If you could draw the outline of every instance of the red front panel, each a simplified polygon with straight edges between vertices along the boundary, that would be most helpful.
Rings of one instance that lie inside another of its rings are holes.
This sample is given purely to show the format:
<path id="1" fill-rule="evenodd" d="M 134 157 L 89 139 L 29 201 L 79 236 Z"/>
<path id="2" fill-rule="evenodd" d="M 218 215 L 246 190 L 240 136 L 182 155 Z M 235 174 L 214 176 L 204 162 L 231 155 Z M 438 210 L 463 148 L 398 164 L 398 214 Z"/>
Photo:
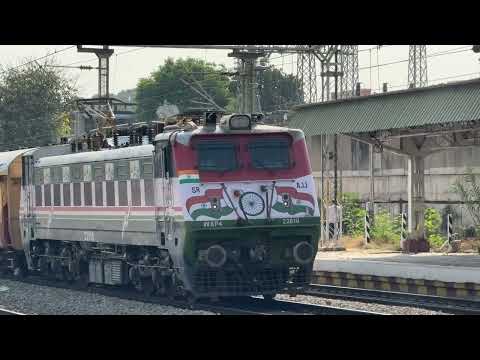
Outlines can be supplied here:
<path id="1" fill-rule="evenodd" d="M 263 134 L 259 135 L 201 135 L 193 137 L 188 146 L 175 142 L 174 151 L 175 162 L 177 171 L 198 169 L 197 162 L 197 154 L 193 147 L 200 141 L 218 139 L 223 142 L 231 142 L 237 146 L 237 158 L 240 165 L 238 169 L 221 173 L 214 171 L 199 171 L 200 182 L 239 181 L 251 180 L 254 181 L 299 178 L 311 174 L 311 169 L 308 155 L 304 139 L 297 140 L 291 145 L 290 156 L 292 167 L 288 169 L 280 169 L 272 171 L 261 169 L 256 169 L 251 166 L 251 162 L 248 145 L 252 141 L 257 141 L 263 139 L 287 139 L 291 142 L 291 136 L 288 134 Z"/>

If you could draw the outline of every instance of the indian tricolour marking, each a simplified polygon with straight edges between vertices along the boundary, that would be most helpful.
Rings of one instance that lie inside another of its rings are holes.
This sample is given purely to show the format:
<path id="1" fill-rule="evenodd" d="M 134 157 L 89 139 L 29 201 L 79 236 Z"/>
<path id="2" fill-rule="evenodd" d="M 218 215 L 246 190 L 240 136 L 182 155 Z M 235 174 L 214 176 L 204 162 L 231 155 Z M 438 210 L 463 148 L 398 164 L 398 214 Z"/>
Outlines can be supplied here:
<path id="1" fill-rule="evenodd" d="M 200 182 L 199 178 L 199 174 L 198 171 L 194 170 L 180 170 L 182 171 L 178 171 L 179 181 L 180 184 L 186 184 L 188 183 L 195 184 Z"/>

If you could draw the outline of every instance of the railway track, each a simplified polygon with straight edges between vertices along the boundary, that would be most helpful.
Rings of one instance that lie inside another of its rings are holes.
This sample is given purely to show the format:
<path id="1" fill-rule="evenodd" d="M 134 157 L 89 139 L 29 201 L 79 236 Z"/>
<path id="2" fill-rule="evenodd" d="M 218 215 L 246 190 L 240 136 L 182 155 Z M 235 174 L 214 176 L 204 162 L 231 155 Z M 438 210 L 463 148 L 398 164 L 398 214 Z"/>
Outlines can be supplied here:
<path id="1" fill-rule="evenodd" d="M 13 311 L 3 308 L 0 307 L 0 315 L 7 315 L 14 316 L 23 315 L 27 315 L 25 314 Z"/>
<path id="2" fill-rule="evenodd" d="M 257 314 L 268 315 L 340 315 L 344 316 L 367 315 L 387 315 L 381 313 L 365 311 L 363 310 L 351 309 L 320 305 L 316 304 L 311 304 L 282 300 L 266 301 L 262 299 L 254 297 L 246 299 L 242 302 L 236 301 L 234 303 L 236 308 L 240 308 L 245 306 L 252 310 L 257 312 Z"/>
<path id="3" fill-rule="evenodd" d="M 34 276 L 20 279 L 10 275 L 2 275 L 0 278 L 36 285 L 66 289 L 78 291 L 89 292 L 101 295 L 123 299 L 193 310 L 201 310 L 223 315 L 349 315 L 385 315 L 379 313 L 312 304 L 308 304 L 283 300 L 279 300 L 267 301 L 261 298 L 255 297 L 244 297 L 237 299 L 217 301 L 218 302 L 204 301 L 199 301 L 192 304 L 184 300 L 173 300 L 159 297 L 147 296 L 141 293 L 120 288 L 114 288 L 95 286 L 89 286 L 87 287 L 60 281 L 47 279 Z"/>
<path id="4" fill-rule="evenodd" d="M 389 305 L 394 305 L 418 307 L 439 311 L 444 311 L 452 314 L 461 315 L 480 315 L 480 301 L 464 299 L 415 294 L 396 292 L 345 287 L 326 285 L 312 285 L 301 294 L 305 295 L 364 302 L 374 302 Z"/>

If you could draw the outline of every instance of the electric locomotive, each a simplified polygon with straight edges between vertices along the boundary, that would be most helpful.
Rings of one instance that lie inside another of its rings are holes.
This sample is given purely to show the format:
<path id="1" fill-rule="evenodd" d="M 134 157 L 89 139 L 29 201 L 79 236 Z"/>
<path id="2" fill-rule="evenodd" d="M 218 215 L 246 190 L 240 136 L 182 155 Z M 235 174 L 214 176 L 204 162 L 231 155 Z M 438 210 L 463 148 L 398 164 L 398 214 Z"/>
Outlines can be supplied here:
<path id="1" fill-rule="evenodd" d="M 309 283 L 318 244 L 320 224 L 318 204 L 304 134 L 299 130 L 263 125 L 248 115 L 236 114 L 224 116 L 217 123 L 215 114 L 210 115 L 203 127 L 191 122 L 165 127 L 152 144 L 115 149 L 51 156 L 37 149 L 26 150 L 16 155 L 15 162 L 21 161 L 22 186 L 17 188 L 18 198 L 11 203 L 18 208 L 18 221 L 10 226 L 9 231 L 17 231 L 15 246 L 2 239 L 3 257 L 17 274 L 33 271 L 67 280 L 109 285 L 132 285 L 141 291 L 171 296 L 182 295 L 193 298 L 207 298 L 254 295 L 271 298 L 278 292 L 294 293 Z"/>

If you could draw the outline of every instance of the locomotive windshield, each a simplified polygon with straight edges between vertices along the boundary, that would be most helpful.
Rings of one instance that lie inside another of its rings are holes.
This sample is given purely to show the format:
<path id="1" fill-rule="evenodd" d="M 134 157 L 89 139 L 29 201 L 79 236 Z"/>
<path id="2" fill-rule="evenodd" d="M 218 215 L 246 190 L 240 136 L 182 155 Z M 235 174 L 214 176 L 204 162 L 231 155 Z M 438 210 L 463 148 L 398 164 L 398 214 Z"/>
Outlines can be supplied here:
<path id="1" fill-rule="evenodd" d="M 262 140 L 251 142 L 249 145 L 249 154 L 250 152 L 252 166 L 257 169 L 288 169 L 290 164 L 289 153 L 289 142 L 285 139 L 272 139 L 270 140 Z"/>
<path id="2" fill-rule="evenodd" d="M 200 142 L 197 146 L 198 154 L 198 169 L 201 171 L 219 171 L 219 172 L 235 170 L 237 167 L 237 161 L 235 145 L 231 143 L 211 141 Z"/>

